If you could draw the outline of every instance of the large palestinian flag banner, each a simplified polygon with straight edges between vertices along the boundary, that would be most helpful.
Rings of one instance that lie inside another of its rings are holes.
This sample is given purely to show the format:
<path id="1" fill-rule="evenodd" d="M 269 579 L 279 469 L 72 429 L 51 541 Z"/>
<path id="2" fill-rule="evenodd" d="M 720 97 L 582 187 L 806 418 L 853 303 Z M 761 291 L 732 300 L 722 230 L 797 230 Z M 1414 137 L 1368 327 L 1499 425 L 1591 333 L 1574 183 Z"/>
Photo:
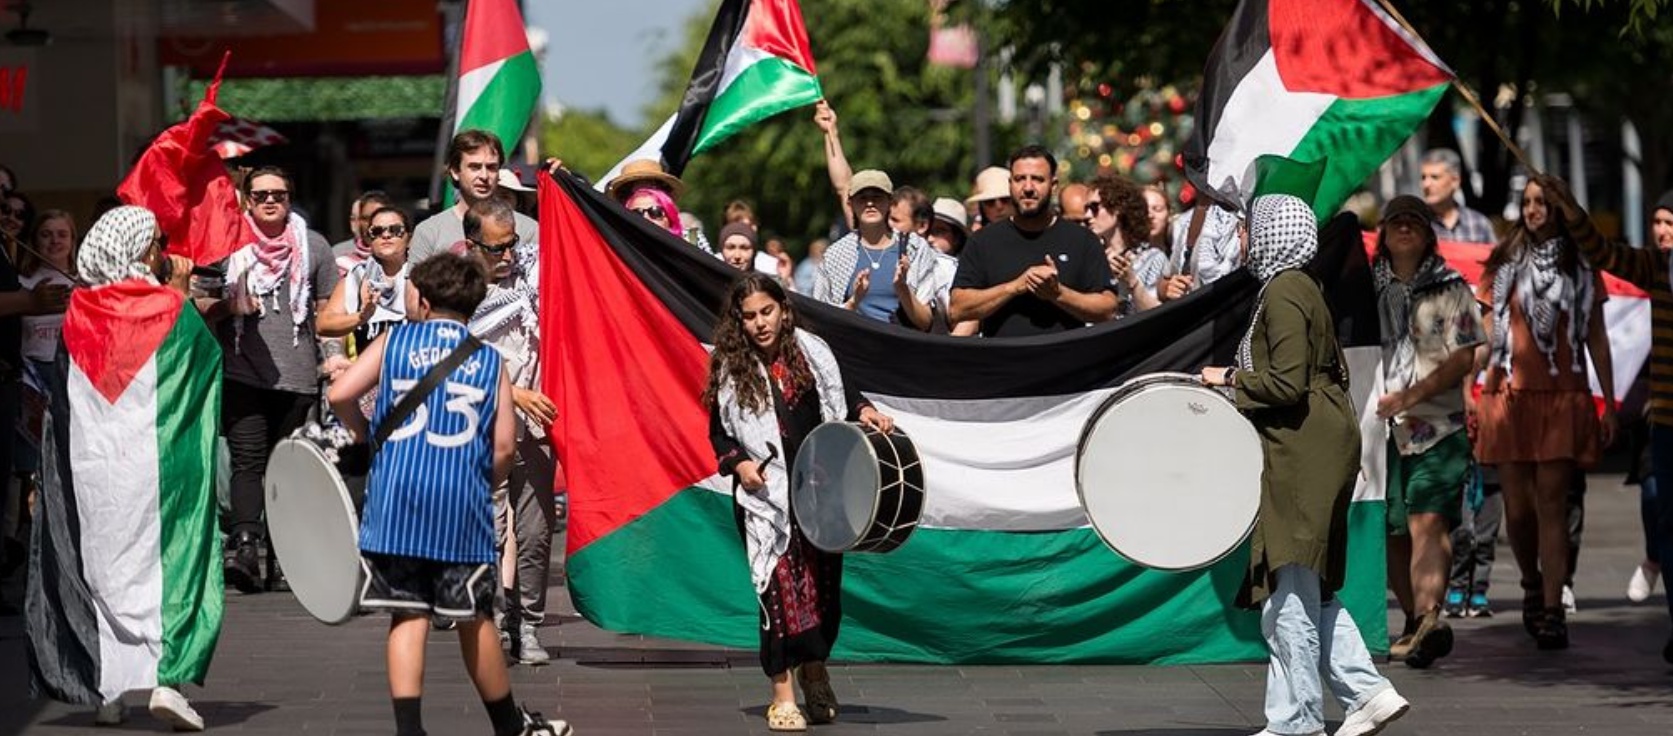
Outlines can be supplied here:
<path id="1" fill-rule="evenodd" d="M 1258 616 L 1232 606 L 1247 560 L 1246 549 L 1204 572 L 1180 574 L 1143 570 L 1109 551 L 1088 525 L 1077 496 L 1072 465 L 1083 425 L 1115 387 L 1136 375 L 1229 363 L 1258 289 L 1241 271 L 1161 310 L 1062 335 L 1012 339 L 962 339 L 918 333 L 796 297 L 801 324 L 828 340 L 848 380 L 894 418 L 918 445 L 928 483 L 922 528 L 893 553 L 845 555 L 842 634 L 836 655 L 846 659 L 933 662 L 1212 662 L 1262 659 Z M 753 649 L 758 641 L 758 611 L 733 513 L 729 479 L 718 478 L 701 394 L 718 308 L 735 272 L 564 176 L 541 180 L 543 387 L 559 408 L 553 439 L 569 481 L 568 576 L 574 603 L 587 619 L 610 630 Z M 1374 650 L 1385 650 L 1383 503 L 1375 488 L 1366 488 L 1351 507 L 1351 577 L 1344 596 Z M 1338 300 L 1356 295 L 1362 308 L 1343 308 L 1345 334 L 1376 334 L 1357 223 L 1344 217 L 1325 229 L 1333 262 L 1320 265 Z M 1174 462 L 1212 462 L 1213 446 L 1183 447 Z"/>
<path id="2" fill-rule="evenodd" d="M 1346 200 L 1413 132 L 1442 98 L 1454 74 L 1420 39 L 1410 34 L 1374 0 L 1242 0 L 1212 52 L 1206 66 L 1193 129 L 1183 155 L 1187 177 L 1198 191 L 1226 204 L 1241 208 L 1255 192 L 1257 158 L 1274 154 L 1300 162 L 1324 162 L 1326 171 L 1311 204 L 1322 222 L 1335 214 Z"/>
<path id="3" fill-rule="evenodd" d="M 33 531 L 26 610 L 34 688 L 55 700 L 92 705 L 107 702 L 128 691 L 203 682 L 218 639 L 224 609 L 220 535 L 216 526 L 213 459 L 221 406 L 221 350 L 204 321 L 178 291 L 136 280 L 74 292 L 63 323 L 63 347 L 50 383 L 51 400 L 43 445 L 43 490 Z"/>

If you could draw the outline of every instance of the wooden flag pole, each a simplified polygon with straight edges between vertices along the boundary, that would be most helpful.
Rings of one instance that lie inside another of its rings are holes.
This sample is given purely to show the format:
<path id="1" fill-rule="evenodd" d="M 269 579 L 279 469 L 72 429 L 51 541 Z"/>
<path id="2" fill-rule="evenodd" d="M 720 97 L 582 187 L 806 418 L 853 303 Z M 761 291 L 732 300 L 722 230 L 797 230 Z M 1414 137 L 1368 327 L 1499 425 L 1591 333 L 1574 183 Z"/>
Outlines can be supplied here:
<path id="1" fill-rule="evenodd" d="M 1476 94 L 1466 83 L 1454 76 L 1452 80 L 1452 85 L 1488 126 L 1525 169 L 1534 176 L 1543 173 L 1532 164 L 1526 154 L 1502 128 L 1491 113 L 1486 109 Z M 1389 0 L 1378 0 L 1379 5 L 1394 18 L 1399 25 L 1414 38 L 1421 41 L 1422 37 L 1416 30 L 1399 12 Z"/>

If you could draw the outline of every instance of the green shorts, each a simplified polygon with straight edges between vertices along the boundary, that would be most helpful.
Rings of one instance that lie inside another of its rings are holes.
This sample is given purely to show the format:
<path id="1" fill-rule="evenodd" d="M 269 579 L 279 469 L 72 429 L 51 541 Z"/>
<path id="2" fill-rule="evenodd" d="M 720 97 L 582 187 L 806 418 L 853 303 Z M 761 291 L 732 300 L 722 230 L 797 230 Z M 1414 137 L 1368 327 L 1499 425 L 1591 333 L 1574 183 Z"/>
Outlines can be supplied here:
<path id="1" fill-rule="evenodd" d="M 1401 456 L 1392 440 L 1387 444 L 1387 486 L 1386 491 L 1388 530 L 1391 535 L 1405 535 L 1409 533 L 1408 518 L 1411 514 L 1439 514 L 1445 519 L 1449 530 L 1457 527 L 1461 521 L 1462 493 L 1471 463 L 1470 445 L 1466 433 L 1460 430 L 1448 436 L 1422 453 L 1410 456 Z"/>

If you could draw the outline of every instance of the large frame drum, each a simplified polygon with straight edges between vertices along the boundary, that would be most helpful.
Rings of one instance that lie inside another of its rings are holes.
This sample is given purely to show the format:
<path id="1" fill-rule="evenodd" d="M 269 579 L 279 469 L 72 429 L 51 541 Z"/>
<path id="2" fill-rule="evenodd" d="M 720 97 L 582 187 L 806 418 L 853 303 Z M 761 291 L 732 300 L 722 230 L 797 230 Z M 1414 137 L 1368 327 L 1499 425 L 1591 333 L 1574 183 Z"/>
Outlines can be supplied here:
<path id="1" fill-rule="evenodd" d="M 302 439 L 289 438 L 280 441 L 269 459 L 264 486 L 267 524 L 275 553 L 280 559 L 293 592 L 300 604 L 315 618 L 326 624 L 342 624 L 357 614 L 359 597 L 364 580 L 358 544 L 358 518 L 353 500 L 339 474 L 317 445 Z"/>
<path id="2" fill-rule="evenodd" d="M 803 534 L 815 547 L 828 552 L 889 552 L 904 544 L 918 525 L 924 502 L 924 476 L 918 453 L 909 438 L 898 430 L 886 435 L 858 424 L 830 421 L 813 430 L 800 447 L 791 478 L 791 506 Z"/>
<path id="3" fill-rule="evenodd" d="M 1193 375 L 1164 373 L 1139 377 L 1119 387 L 1088 420 L 1076 453 L 1076 483 L 1081 502 L 1095 531 L 1112 550 L 1143 567 L 1169 571 L 1189 571 L 1211 566 L 1233 552 L 1251 534 L 1259 513 L 1264 457 L 1260 440 L 1252 425 L 1222 393 L 1205 387 Z"/>

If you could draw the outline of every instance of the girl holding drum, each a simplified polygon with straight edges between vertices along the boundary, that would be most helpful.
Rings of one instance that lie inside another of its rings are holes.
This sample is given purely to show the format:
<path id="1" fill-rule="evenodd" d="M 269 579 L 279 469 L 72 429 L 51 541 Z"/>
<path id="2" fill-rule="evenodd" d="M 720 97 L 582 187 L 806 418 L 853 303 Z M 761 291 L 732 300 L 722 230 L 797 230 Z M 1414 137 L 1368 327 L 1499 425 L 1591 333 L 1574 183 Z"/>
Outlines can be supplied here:
<path id="1" fill-rule="evenodd" d="M 825 665 L 837 636 L 840 619 L 841 556 L 822 552 L 809 543 L 793 519 L 789 498 L 789 473 L 802 442 L 820 423 L 850 418 L 886 434 L 894 422 L 844 385 L 835 358 L 824 340 L 797 326 L 797 317 L 784 288 L 768 276 L 750 272 L 731 288 L 720 314 L 703 402 L 710 407 L 710 435 L 722 474 L 732 475 L 742 491 L 734 493 L 736 519 L 745 542 L 750 572 L 761 613 L 760 656 L 763 669 L 772 682 L 773 700 L 766 713 L 770 731 L 802 731 L 809 721 L 826 724 L 836 718 L 838 706 Z M 795 670 L 810 712 L 798 710 L 790 677 Z"/>
<path id="2" fill-rule="evenodd" d="M 1246 267 L 1263 283 L 1251 323 L 1240 344 L 1237 367 L 1204 367 L 1200 375 L 1206 385 L 1228 387 L 1261 438 L 1265 456 L 1259 521 L 1251 537 L 1250 565 L 1238 603 L 1261 609 L 1261 628 L 1270 652 L 1265 709 L 1267 727 L 1261 734 L 1323 735 L 1324 676 L 1347 714 L 1337 735 L 1358 736 L 1374 733 L 1405 713 L 1410 705 L 1374 667 L 1355 622 L 1335 596 L 1345 576 L 1347 513 L 1359 468 L 1361 451 L 1357 417 L 1349 400 L 1347 367 L 1336 338 L 1334 321 L 1318 283 L 1304 270 L 1319 249 L 1316 215 L 1306 202 L 1289 194 L 1258 197 L 1253 204 Z"/>

